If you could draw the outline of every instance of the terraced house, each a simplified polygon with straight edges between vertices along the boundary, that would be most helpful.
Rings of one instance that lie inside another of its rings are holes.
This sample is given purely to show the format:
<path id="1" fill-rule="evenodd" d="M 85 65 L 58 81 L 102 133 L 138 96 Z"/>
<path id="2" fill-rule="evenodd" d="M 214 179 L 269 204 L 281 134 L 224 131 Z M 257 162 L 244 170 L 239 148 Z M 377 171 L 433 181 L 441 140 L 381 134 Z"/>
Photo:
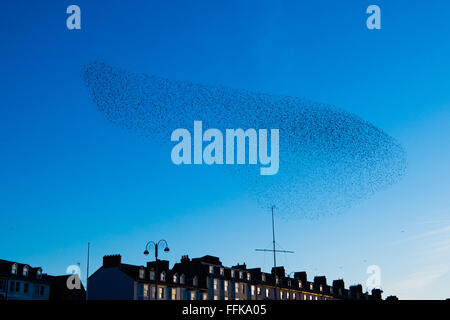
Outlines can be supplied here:
<path id="1" fill-rule="evenodd" d="M 316 276 L 312 281 L 308 281 L 306 272 L 294 272 L 291 277 L 286 275 L 283 267 L 272 268 L 270 273 L 262 272 L 260 268 L 247 268 L 246 264 L 240 264 L 230 267 L 224 266 L 218 257 L 208 255 L 198 258 L 191 259 L 186 255 L 170 269 L 168 260 L 149 261 L 146 266 L 131 265 L 122 263 L 120 255 L 103 256 L 103 266 L 89 277 L 89 299 L 160 300 L 325 300 L 329 299 L 382 300 L 382 290 L 374 289 L 371 293 L 363 292 L 362 285 L 356 285 L 346 289 L 342 279 L 334 280 L 330 286 L 325 276 Z"/>
<path id="2" fill-rule="evenodd" d="M 42 270 L 39 266 L 34 268 L 29 265 L 0 259 L 0 300 L 49 300 L 50 283 L 43 278 Z"/>
<path id="3" fill-rule="evenodd" d="M 0 300 L 85 300 L 85 291 L 83 286 L 80 282 L 80 288 L 70 290 L 67 286 L 67 281 L 70 276 L 78 278 L 78 275 L 69 275 L 53 276 L 43 273 L 41 267 L 31 267 L 30 265 L 6 260 L 0 259 Z"/>

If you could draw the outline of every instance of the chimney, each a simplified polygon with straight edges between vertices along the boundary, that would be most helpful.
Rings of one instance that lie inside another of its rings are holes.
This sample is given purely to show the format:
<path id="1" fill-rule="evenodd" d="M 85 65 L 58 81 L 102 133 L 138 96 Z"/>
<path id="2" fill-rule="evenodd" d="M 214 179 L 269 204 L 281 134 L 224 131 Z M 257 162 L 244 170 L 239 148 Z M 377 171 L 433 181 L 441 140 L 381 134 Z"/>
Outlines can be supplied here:
<path id="1" fill-rule="evenodd" d="M 246 264 L 245 261 L 242 265 L 238 263 L 237 265 L 231 267 L 234 269 L 245 270 L 246 270 Z"/>
<path id="2" fill-rule="evenodd" d="M 344 292 L 345 287 L 344 282 L 344 280 L 340 279 L 338 280 L 333 280 L 333 284 L 332 285 L 334 294 L 338 295 L 342 295 Z"/>
<path id="3" fill-rule="evenodd" d="M 275 274 L 275 270 L 276 271 L 276 275 L 280 278 L 284 278 L 285 276 L 285 270 L 283 266 L 278 266 L 280 267 L 276 267 L 276 270 L 273 266 L 272 269 L 272 274 Z"/>
<path id="4" fill-rule="evenodd" d="M 107 255 L 103 256 L 103 267 L 107 268 L 114 267 L 119 267 L 121 264 L 121 255 L 117 254 L 118 255 Z"/>
<path id="5" fill-rule="evenodd" d="M 325 276 L 315 276 L 314 279 L 314 284 L 319 285 L 326 286 L 327 283 L 326 278 Z"/>
<path id="6" fill-rule="evenodd" d="M 357 299 L 361 299 L 362 295 L 362 286 L 363 285 L 360 284 L 356 285 L 350 286 L 350 292 L 352 297 Z"/>
<path id="7" fill-rule="evenodd" d="M 182 263 L 186 263 L 190 262 L 190 259 L 188 255 L 183 255 L 181 258 L 180 262 Z"/>
<path id="8" fill-rule="evenodd" d="M 307 273 L 304 271 L 300 272 L 295 272 L 294 275 L 294 279 L 299 280 L 304 284 L 306 284 L 307 280 Z"/>
<path id="9" fill-rule="evenodd" d="M 166 271 L 169 270 L 169 261 L 167 260 L 158 260 L 158 272 Z M 156 262 L 154 261 L 149 261 L 151 262 L 147 262 L 147 268 L 151 270 L 152 269 L 156 269 Z"/>
<path id="10" fill-rule="evenodd" d="M 380 289 L 375 288 L 373 289 L 372 290 L 372 297 L 377 300 L 382 300 L 382 290 Z"/>

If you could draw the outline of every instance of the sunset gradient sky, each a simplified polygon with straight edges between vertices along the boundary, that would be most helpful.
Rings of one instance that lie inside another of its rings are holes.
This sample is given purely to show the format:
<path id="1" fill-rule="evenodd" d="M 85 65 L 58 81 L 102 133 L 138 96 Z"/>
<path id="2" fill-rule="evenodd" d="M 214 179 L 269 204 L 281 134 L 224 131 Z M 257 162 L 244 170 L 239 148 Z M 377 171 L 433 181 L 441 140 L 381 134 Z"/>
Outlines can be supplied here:
<path id="1" fill-rule="evenodd" d="M 68 265 L 80 263 L 85 278 L 87 241 L 91 242 L 91 273 L 100 267 L 103 254 L 121 253 L 126 263 L 144 264 L 147 258 L 142 254 L 147 240 L 167 239 L 171 250 L 166 256 L 173 264 L 185 253 L 193 257 L 209 254 L 219 256 L 225 265 L 243 263 L 269 271 L 272 263 L 270 254 L 258 253 L 253 249 L 271 247 L 270 212 L 259 207 L 220 169 L 202 173 L 194 169 L 175 169 L 168 154 L 160 151 L 153 142 L 111 125 L 97 110 L 89 98 L 81 77 L 83 66 L 96 60 L 125 69 L 179 80 L 301 97 L 338 106 L 367 120 L 397 139 L 407 151 L 408 169 L 402 181 L 364 201 L 343 214 L 315 218 L 280 218 L 276 220 L 278 248 L 293 250 L 295 254 L 278 256 L 288 272 L 307 270 L 310 280 L 316 275 L 326 275 L 329 282 L 342 276 L 348 285 L 366 282 L 368 265 L 378 265 L 381 269 L 381 285 L 385 296 L 393 294 L 402 299 L 441 299 L 450 297 L 450 125 L 450 26 L 448 1 L 365 0 L 339 1 L 180 1 L 19 1 L 3 2 L 0 14 L 0 36 L 2 43 L 0 54 L 0 227 L 0 258 L 40 266 L 49 274 L 64 274 Z M 71 4 L 79 5 L 82 12 L 82 30 L 70 31 L 66 28 L 66 7 Z M 382 10 L 382 30 L 366 29 L 366 7 L 376 3 Z"/>

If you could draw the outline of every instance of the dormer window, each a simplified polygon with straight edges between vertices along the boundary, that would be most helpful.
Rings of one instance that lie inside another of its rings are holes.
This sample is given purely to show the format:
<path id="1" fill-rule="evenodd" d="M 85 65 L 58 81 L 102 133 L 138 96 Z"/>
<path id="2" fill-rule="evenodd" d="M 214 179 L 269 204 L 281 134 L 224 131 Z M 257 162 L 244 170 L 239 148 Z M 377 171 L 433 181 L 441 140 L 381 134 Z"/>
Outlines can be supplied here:
<path id="1" fill-rule="evenodd" d="M 214 273 L 214 267 L 213 266 L 209 266 L 209 273 L 212 274 Z"/>
<path id="2" fill-rule="evenodd" d="M 139 277 L 140 279 L 144 279 L 145 275 L 145 270 L 141 268 L 139 271 Z"/>
<path id="3" fill-rule="evenodd" d="M 24 277 L 28 277 L 28 273 L 29 269 L 28 266 L 24 266 L 23 271 L 23 275 Z"/>
<path id="4" fill-rule="evenodd" d="M 223 277 L 224 273 L 224 268 L 220 268 L 220 275 L 222 275 Z"/>
<path id="5" fill-rule="evenodd" d="M 323 287 L 324 286 L 320 285 L 320 290 L 319 288 L 320 292 L 323 292 Z"/>
<path id="6" fill-rule="evenodd" d="M 276 276 L 276 284 L 279 284 L 279 278 L 280 277 Z"/>
<path id="7" fill-rule="evenodd" d="M 291 287 L 291 283 L 292 284 L 290 279 L 288 282 L 288 286 Z"/>
<path id="8" fill-rule="evenodd" d="M 196 275 L 193 279 L 193 286 L 198 286 L 198 278 Z"/>
<path id="9" fill-rule="evenodd" d="M 185 276 L 183 273 L 180 277 L 180 284 L 185 284 Z"/>
<path id="10" fill-rule="evenodd" d="M 17 268 L 18 268 L 16 263 L 14 263 L 11 268 L 11 274 L 12 274 L 16 275 L 17 273 Z"/>
<path id="11" fill-rule="evenodd" d="M 166 279 L 166 273 L 163 271 L 160 275 L 160 281 L 164 282 Z"/>
<path id="12" fill-rule="evenodd" d="M 243 273 L 241 270 L 239 273 L 239 278 L 242 279 L 243 279 Z"/>
<path id="13" fill-rule="evenodd" d="M 231 270 L 231 277 L 234 278 L 235 276 L 235 271 L 233 270 Z"/>
<path id="14" fill-rule="evenodd" d="M 300 280 L 299 279 L 298 284 L 299 288 L 302 288 L 302 281 Z"/>
<path id="15" fill-rule="evenodd" d="M 178 276 L 179 275 L 175 274 L 173 276 L 173 282 L 176 283 L 178 282 Z"/>
<path id="16" fill-rule="evenodd" d="M 262 274 L 262 281 L 265 282 L 266 280 L 266 275 L 264 274 Z"/>
<path id="17" fill-rule="evenodd" d="M 313 283 L 310 283 L 310 290 L 313 290 Z"/>
<path id="18" fill-rule="evenodd" d="M 150 272 L 150 280 L 155 280 L 155 273 L 152 269 Z"/>
<path id="19" fill-rule="evenodd" d="M 42 275 L 42 270 L 40 269 L 38 269 L 36 274 L 36 278 L 39 279 L 41 279 Z"/>
<path id="20" fill-rule="evenodd" d="M 251 274 L 249 273 L 247 273 L 247 280 L 250 281 L 251 279 Z"/>

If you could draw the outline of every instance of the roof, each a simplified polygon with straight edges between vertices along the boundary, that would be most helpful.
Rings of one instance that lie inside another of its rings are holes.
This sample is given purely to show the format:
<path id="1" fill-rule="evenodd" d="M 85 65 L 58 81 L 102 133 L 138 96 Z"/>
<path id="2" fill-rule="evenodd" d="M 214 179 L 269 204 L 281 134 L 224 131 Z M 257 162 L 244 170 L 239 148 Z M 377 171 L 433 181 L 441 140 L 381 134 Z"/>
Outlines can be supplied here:
<path id="1" fill-rule="evenodd" d="M 6 260 L 0 259 L 0 277 L 7 277 L 12 279 L 31 280 L 42 282 L 45 282 L 43 277 L 42 279 L 38 279 L 37 276 L 38 271 L 42 271 L 42 267 L 31 267 L 30 265 Z M 17 264 L 17 273 L 13 274 L 11 273 L 13 264 Z M 28 275 L 26 276 L 23 275 L 23 271 L 25 267 L 28 267 Z"/>

